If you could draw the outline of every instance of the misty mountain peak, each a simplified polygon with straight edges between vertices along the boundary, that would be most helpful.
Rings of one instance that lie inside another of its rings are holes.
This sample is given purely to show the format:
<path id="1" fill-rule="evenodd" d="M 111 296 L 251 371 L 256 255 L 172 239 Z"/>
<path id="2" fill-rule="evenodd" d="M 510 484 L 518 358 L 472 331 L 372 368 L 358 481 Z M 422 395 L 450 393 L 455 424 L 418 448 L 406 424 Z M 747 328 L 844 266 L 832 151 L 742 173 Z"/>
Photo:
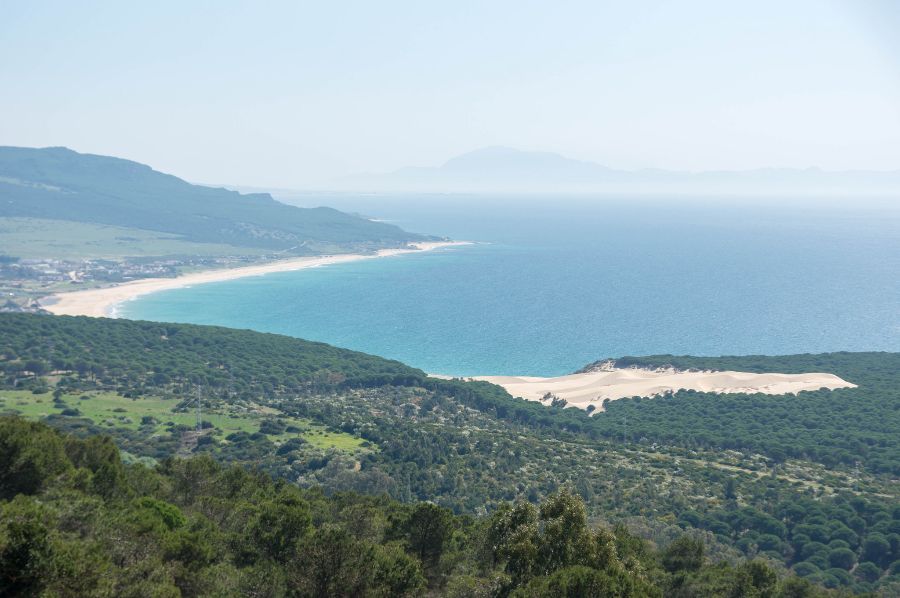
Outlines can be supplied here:
<path id="1" fill-rule="evenodd" d="M 525 151 L 503 146 L 490 146 L 459 155 L 445 162 L 441 170 L 470 174 L 505 173 L 534 174 L 539 172 L 546 174 L 573 174 L 609 170 L 600 165 L 566 158 L 556 153 L 540 151 Z"/>

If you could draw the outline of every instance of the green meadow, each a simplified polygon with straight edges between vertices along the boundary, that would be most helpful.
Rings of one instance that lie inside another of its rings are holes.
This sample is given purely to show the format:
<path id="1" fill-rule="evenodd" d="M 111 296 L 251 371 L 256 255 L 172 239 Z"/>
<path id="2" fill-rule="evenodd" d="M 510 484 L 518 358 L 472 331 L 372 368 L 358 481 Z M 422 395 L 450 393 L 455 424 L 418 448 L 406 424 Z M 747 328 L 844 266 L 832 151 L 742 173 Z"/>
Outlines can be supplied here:
<path id="1" fill-rule="evenodd" d="M 109 428 L 141 429 L 150 434 L 163 433 L 173 426 L 195 426 L 196 414 L 192 405 L 186 410 L 177 410 L 182 401 L 177 399 L 156 397 L 128 398 L 112 392 L 91 392 L 80 394 L 62 394 L 57 401 L 50 393 L 37 394 L 22 390 L 0 390 L 0 413 L 15 413 L 28 419 L 37 420 L 53 415 L 70 415 L 91 420 L 97 426 Z M 276 418 L 288 429 L 280 433 L 267 435 L 272 442 L 280 444 L 293 438 L 301 438 L 314 447 L 352 452 L 360 449 L 365 441 L 349 434 L 328 430 L 323 426 L 304 419 L 289 417 L 270 407 L 255 407 L 243 410 L 230 405 L 225 408 L 202 409 L 203 422 L 209 422 L 225 442 L 228 435 L 238 432 L 259 433 L 261 424 L 265 419 Z"/>
<path id="2" fill-rule="evenodd" d="M 60 260 L 105 259 L 115 260 L 127 257 L 190 256 L 213 257 L 227 255 L 263 255 L 267 251 L 257 248 L 239 247 L 218 243 L 202 243 L 185 240 L 178 235 L 155 231 L 126 227 L 39 218 L 0 217 L 0 254 L 14 256 L 24 259 L 56 259 Z"/>

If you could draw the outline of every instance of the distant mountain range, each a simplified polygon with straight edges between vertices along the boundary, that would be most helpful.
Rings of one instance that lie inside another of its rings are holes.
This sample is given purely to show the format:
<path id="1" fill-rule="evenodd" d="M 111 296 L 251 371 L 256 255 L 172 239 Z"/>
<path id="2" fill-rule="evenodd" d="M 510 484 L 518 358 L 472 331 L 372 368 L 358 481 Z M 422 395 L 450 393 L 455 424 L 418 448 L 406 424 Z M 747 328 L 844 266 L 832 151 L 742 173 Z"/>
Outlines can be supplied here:
<path id="1" fill-rule="evenodd" d="M 467 192 L 602 192 L 655 193 L 675 192 L 692 193 L 744 193 L 789 194 L 807 193 L 850 194 L 887 194 L 900 193 L 900 171 L 824 171 L 816 168 L 802 169 L 773 168 L 741 171 L 684 172 L 649 169 L 634 171 L 615 170 L 596 163 L 569 159 L 555 153 L 523 151 L 505 147 L 488 147 L 457 156 L 438 167 L 411 167 L 384 174 L 362 174 L 337 179 L 331 186 L 336 190 L 379 191 Z"/>
<path id="2" fill-rule="evenodd" d="M 225 189 L 194 185 L 174 176 L 158 172 L 143 164 L 118 158 L 79 153 L 63 147 L 43 148 L 0 147 L 0 217 L 27 217 L 112 225 L 176 234 L 190 241 L 272 249 L 297 254 L 313 253 L 343 248 L 357 249 L 396 246 L 425 238 L 388 224 L 376 222 L 328 208 L 300 208 L 280 203 L 265 193 L 243 194 Z"/>

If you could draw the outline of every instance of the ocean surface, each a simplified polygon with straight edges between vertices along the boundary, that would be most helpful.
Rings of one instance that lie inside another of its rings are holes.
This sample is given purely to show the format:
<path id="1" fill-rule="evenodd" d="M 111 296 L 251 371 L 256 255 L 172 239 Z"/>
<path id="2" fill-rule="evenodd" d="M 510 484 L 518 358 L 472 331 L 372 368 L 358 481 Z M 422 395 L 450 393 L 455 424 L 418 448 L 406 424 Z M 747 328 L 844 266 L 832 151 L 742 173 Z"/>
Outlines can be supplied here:
<path id="1" fill-rule="evenodd" d="M 665 353 L 698 355 L 775 354 L 835 351 L 900 350 L 900 210 L 887 201 L 875 206 L 852 200 L 821 202 L 678 198 L 609 199 L 446 196 L 297 196 L 283 198 L 299 205 L 327 205 L 394 223 L 408 230 L 473 241 L 475 245 L 197 286 L 149 295 L 124 304 L 118 312 L 128 318 L 224 325 L 292 335 L 393 358 L 430 372 L 457 375 L 499 374 L 548 376 L 569 373 L 598 358 Z"/>

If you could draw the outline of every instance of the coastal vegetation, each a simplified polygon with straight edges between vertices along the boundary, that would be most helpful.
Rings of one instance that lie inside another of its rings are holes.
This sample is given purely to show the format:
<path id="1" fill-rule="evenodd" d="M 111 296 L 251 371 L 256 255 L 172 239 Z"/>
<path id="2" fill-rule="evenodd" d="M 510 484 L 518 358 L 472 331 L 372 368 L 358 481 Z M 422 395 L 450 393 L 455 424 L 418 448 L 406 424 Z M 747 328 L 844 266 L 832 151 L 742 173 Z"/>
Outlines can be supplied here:
<path id="1" fill-rule="evenodd" d="M 307 209 L 281 204 L 267 194 L 242 194 L 224 189 L 191 184 L 174 176 L 158 172 L 145 165 L 117 158 L 79 153 L 66 148 L 34 148 L 0 147 L 0 216 L 37 218 L 122 227 L 175 235 L 185 241 L 267 249 L 301 255 L 396 246 L 424 238 L 388 224 L 377 222 L 324 207 Z"/>
<path id="2" fill-rule="evenodd" d="M 706 556 L 703 540 L 683 534 L 659 552 L 621 526 L 610 528 L 589 525 L 582 499 L 564 487 L 536 505 L 526 502 L 504 503 L 491 516 L 473 519 L 428 502 L 404 504 L 386 498 L 344 493 L 327 496 L 317 489 L 305 490 L 244 468 L 222 466 L 207 456 L 165 460 L 156 467 L 123 463 L 110 437 L 95 436 L 82 440 L 18 418 L 1 417 L 0 430 L 0 593 L 7 595 L 152 596 L 243 595 L 276 596 L 416 596 L 434 592 L 450 596 L 725 596 L 816 597 L 830 594 L 797 576 L 781 574 L 762 559 L 713 564 Z"/>
<path id="3" fill-rule="evenodd" d="M 900 598 L 900 93 L 896 65 L 900 2 L 393 2 L 0 2 L 3 90 L 0 150 L 0 598 Z"/>
<path id="4" fill-rule="evenodd" d="M 280 203 L 266 193 L 244 194 L 224 189 L 192 184 L 139 163 L 111 157 L 78 153 L 66 148 L 34 148 L 0 147 L 0 291 L 4 298 L 1 311 L 42 312 L 38 300 L 51 294 L 147 278 L 170 278 L 189 272 L 269 262 L 287 257 L 373 252 L 430 239 L 394 226 L 324 207 L 301 208 Z"/>
<path id="5" fill-rule="evenodd" d="M 137 262 L 141 258 L 166 257 L 170 260 L 187 259 L 201 260 L 225 256 L 240 256 L 261 258 L 272 253 L 263 248 L 242 247 L 233 245 L 189 241 L 173 234 L 135 228 L 54 219 L 34 218 L 0 217 L 0 253 L 33 263 L 52 261 L 58 263 L 71 263 L 85 261 L 120 261 L 128 259 Z"/>
<path id="6" fill-rule="evenodd" d="M 900 353 L 834 353 L 813 355 L 722 357 L 651 356 L 615 359 L 616 367 L 673 367 L 682 369 L 793 373 L 830 372 L 856 384 L 858 388 L 807 392 L 791 397 L 756 394 L 718 394 L 684 391 L 652 400 L 632 399 L 610 402 L 606 418 L 596 418 L 596 424 L 608 438 L 621 434 L 621 422 L 627 418 L 632 439 L 691 447 L 718 448 L 753 451 L 765 454 L 776 464 L 790 458 L 808 459 L 829 466 L 859 467 L 880 474 L 900 476 L 900 444 L 896 440 L 900 425 Z"/>
<path id="7" fill-rule="evenodd" d="M 897 491 L 890 475 L 869 468 L 822 461 L 817 452 L 776 458 L 759 451 L 710 443 L 688 443 L 644 434 L 639 410 L 658 402 L 667 406 L 699 399 L 682 394 L 656 399 L 614 401 L 608 412 L 590 418 L 582 411 L 514 399 L 495 385 L 432 378 L 399 362 L 283 336 L 205 326 L 19 314 L 0 314 L 0 412 L 44 422 L 75 437 L 111 436 L 128 463 L 161 464 L 173 457 L 209 456 L 218 462 L 252 468 L 310 491 L 386 495 L 407 505 L 426 500 L 457 514 L 487 518 L 512 500 L 538 504 L 568 485 L 578 494 L 593 525 L 622 526 L 663 548 L 687 531 L 704 539 L 710 560 L 733 564 L 760 557 L 782 573 L 788 569 L 820 585 L 866 591 L 896 589 L 900 514 Z M 860 384 L 854 391 L 888 422 L 895 407 L 890 390 L 894 354 L 847 355 L 785 358 L 784 369 L 808 367 L 802 360 L 822 359 L 845 364 L 839 373 Z M 796 397 L 762 397 L 782 400 L 786 418 L 802 423 L 803 402 L 818 393 L 803 393 Z M 752 408 L 735 410 L 730 420 L 734 429 L 754 430 L 751 415 L 759 395 L 742 397 Z M 888 455 L 896 450 L 896 439 L 884 436 L 868 445 Z M 625 438 L 616 404 L 630 405 Z M 727 396 L 704 396 L 709 411 Z M 835 411 L 847 407 L 834 392 Z M 705 420 L 700 417 L 694 434 L 701 435 Z M 200 427 L 196 413 L 198 395 L 201 402 Z"/>

